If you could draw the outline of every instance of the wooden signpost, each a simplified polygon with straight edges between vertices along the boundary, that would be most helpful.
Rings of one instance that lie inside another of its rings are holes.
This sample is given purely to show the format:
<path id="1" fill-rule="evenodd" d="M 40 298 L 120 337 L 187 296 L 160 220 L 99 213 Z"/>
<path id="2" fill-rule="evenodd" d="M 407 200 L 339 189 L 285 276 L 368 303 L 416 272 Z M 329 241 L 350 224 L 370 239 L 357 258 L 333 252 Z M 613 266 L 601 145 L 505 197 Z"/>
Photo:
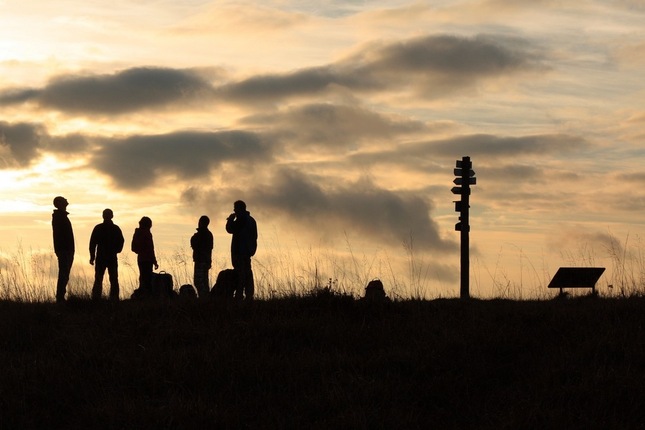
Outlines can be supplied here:
<path id="1" fill-rule="evenodd" d="M 469 202 L 471 190 L 470 186 L 476 184 L 475 172 L 472 169 L 472 163 L 469 156 L 465 156 L 460 160 L 456 160 L 456 166 L 454 173 L 456 177 L 453 182 L 456 186 L 451 189 L 452 193 L 462 196 L 459 201 L 454 201 L 455 205 L 455 211 L 460 212 L 459 221 L 455 226 L 455 230 L 461 232 L 461 253 L 460 264 L 461 268 L 460 281 L 460 298 L 467 299 L 470 297 L 469 290 L 469 233 L 470 229 L 469 220 Z"/>

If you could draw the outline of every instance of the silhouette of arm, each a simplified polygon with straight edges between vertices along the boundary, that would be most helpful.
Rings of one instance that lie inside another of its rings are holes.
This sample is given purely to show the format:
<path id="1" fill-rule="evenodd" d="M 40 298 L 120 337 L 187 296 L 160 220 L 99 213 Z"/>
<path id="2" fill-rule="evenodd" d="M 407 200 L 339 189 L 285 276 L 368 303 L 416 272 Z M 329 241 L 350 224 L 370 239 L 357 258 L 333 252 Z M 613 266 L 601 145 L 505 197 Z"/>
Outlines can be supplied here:
<path id="1" fill-rule="evenodd" d="M 90 264 L 93 265 L 95 260 L 96 250 L 96 249 L 98 242 L 98 237 L 97 226 L 93 230 L 91 234 L 89 246 L 90 260 Z"/>
<path id="2" fill-rule="evenodd" d="M 118 234 L 117 239 L 117 247 L 116 252 L 118 253 L 122 252 L 125 241 L 121 230 L 117 225 L 116 230 Z"/>
<path id="3" fill-rule="evenodd" d="M 236 222 L 235 219 L 235 215 L 231 214 L 227 219 L 226 227 L 226 231 L 231 234 L 237 233 L 236 232 L 238 227 Z"/>

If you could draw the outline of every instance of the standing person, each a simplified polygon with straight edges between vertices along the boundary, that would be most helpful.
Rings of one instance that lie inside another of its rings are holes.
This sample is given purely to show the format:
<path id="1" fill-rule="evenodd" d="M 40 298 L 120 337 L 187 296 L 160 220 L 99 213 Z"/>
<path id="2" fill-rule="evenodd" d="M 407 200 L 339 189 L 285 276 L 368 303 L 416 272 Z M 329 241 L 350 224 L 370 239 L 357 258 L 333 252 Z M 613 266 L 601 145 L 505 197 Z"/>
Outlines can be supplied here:
<path id="1" fill-rule="evenodd" d="M 56 209 L 52 212 L 52 223 L 54 250 L 58 260 L 58 266 L 59 270 L 58 275 L 56 291 L 56 301 L 60 303 L 65 301 L 66 290 L 75 253 L 75 245 L 73 231 L 66 209 L 69 203 L 63 196 L 58 196 L 53 199 L 53 204 Z"/>
<path id="2" fill-rule="evenodd" d="M 206 215 L 200 217 L 198 223 L 197 232 L 191 238 L 190 243 L 193 250 L 194 272 L 194 283 L 199 295 L 201 299 L 207 298 L 210 290 L 209 275 L 209 271 L 212 265 L 213 236 L 208 227 L 210 220 Z"/>
<path id="3" fill-rule="evenodd" d="M 152 282 L 153 264 L 156 271 L 159 267 L 156 258 L 153 239 L 151 232 L 152 222 L 148 216 L 143 216 L 139 222 L 139 227 L 135 229 L 131 246 L 131 250 L 137 254 L 137 262 L 140 274 L 139 281 L 139 287 L 138 292 L 135 292 L 135 296 L 152 296 Z"/>
<path id="4" fill-rule="evenodd" d="M 242 299 L 242 292 L 247 300 L 252 300 L 254 295 L 254 283 L 251 262 L 251 257 L 255 254 L 257 247 L 257 225 L 255 220 L 246 209 L 246 205 L 244 201 L 239 200 L 234 203 L 234 212 L 227 218 L 226 231 L 232 235 L 231 246 L 231 258 L 233 267 L 237 275 L 237 287 L 235 293 L 236 299 Z"/>
<path id="5" fill-rule="evenodd" d="M 124 243 L 124 238 L 121 229 L 113 223 L 113 211 L 110 209 L 105 209 L 102 215 L 104 222 L 95 226 L 91 234 L 89 247 L 90 255 L 90 264 L 95 266 L 95 278 L 92 293 L 92 300 L 100 300 L 102 293 L 102 284 L 105 271 L 107 268 L 109 274 L 110 288 L 109 296 L 110 300 L 119 301 L 118 262 L 117 254 L 122 251 Z"/>

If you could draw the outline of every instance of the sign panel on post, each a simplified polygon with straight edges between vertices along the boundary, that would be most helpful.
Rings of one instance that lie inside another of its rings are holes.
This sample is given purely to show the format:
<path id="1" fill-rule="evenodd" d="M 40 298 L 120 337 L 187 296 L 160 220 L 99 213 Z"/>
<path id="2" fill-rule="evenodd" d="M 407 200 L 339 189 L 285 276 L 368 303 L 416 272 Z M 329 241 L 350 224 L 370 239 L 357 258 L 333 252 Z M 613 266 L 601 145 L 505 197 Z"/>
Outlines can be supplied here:
<path id="1" fill-rule="evenodd" d="M 476 179 L 474 170 L 472 170 L 472 163 L 469 156 L 465 156 L 460 160 L 456 160 L 456 166 L 454 173 L 456 177 L 453 181 L 456 186 L 451 189 L 451 193 L 461 195 L 461 201 L 455 201 L 455 210 L 460 213 L 459 221 L 455 226 L 455 230 L 461 232 L 461 274 L 460 297 L 465 299 L 469 298 L 469 233 L 470 229 L 469 220 L 469 197 L 471 193 L 470 185 L 476 185 Z"/>
<path id="2" fill-rule="evenodd" d="M 453 180 L 453 183 L 457 185 L 461 185 L 465 183 L 467 183 L 470 185 L 475 185 L 476 183 L 476 179 L 478 178 L 472 177 L 467 178 L 467 181 L 464 181 L 464 178 L 460 177 L 458 177 Z"/>

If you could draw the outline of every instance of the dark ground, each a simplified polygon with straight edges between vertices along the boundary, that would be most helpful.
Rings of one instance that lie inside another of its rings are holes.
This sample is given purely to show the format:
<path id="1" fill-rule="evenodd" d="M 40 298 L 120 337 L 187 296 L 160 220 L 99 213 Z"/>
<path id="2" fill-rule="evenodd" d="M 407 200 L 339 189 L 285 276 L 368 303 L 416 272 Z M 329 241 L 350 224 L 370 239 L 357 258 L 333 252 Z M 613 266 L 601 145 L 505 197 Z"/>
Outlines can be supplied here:
<path id="1" fill-rule="evenodd" d="M 193 301 L 97 303 L 72 300 L 65 305 L 0 302 L 0 429 L 83 428 L 288 429 L 422 429 L 433 428 L 534 429 L 618 429 L 645 428 L 645 298 L 616 299 L 586 298 L 532 302 L 439 300 L 368 303 L 343 296 L 329 295 L 240 303 L 197 302 Z"/>

